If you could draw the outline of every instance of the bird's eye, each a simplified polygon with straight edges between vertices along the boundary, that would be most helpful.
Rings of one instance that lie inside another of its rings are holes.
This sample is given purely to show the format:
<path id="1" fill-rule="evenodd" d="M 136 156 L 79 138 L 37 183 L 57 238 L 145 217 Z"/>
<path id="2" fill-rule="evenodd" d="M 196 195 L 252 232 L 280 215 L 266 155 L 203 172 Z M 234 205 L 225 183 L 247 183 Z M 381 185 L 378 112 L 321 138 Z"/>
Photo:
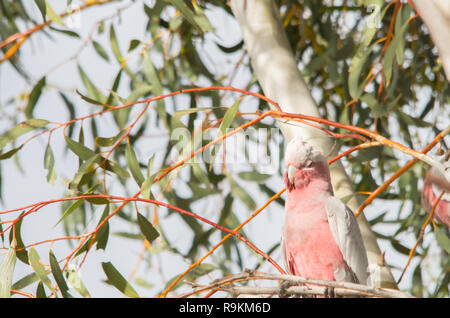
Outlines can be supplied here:
<path id="1" fill-rule="evenodd" d="M 312 161 L 308 160 L 306 163 L 306 167 L 311 167 L 312 165 Z"/>

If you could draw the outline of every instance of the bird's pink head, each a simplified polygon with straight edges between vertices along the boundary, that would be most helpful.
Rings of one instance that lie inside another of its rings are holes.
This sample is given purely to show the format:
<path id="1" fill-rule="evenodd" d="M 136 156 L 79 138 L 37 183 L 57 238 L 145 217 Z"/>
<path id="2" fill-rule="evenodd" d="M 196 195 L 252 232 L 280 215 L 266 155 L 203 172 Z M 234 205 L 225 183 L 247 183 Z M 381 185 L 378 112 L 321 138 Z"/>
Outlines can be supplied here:
<path id="1" fill-rule="evenodd" d="M 286 171 L 285 176 L 285 182 L 288 189 L 303 187 L 309 184 L 313 180 L 321 180 L 329 183 L 330 178 L 327 160 L 321 152 L 313 147 L 299 136 L 297 136 L 288 143 L 285 154 Z"/>

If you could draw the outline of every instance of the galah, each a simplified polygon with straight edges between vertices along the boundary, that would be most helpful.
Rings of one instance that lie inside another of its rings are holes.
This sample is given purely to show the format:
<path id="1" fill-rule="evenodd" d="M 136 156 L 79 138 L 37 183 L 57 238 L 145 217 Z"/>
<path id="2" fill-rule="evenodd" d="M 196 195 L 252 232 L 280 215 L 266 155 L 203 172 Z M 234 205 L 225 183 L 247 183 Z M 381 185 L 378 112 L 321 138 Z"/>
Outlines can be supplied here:
<path id="1" fill-rule="evenodd" d="M 306 142 L 300 137 L 296 137 L 288 143 L 285 154 L 286 171 L 283 178 L 287 188 L 287 194 L 285 202 L 285 222 L 283 226 L 282 240 L 281 244 L 286 268 L 290 274 L 307 278 L 343 282 L 351 282 L 369 285 L 368 272 L 368 261 L 362 237 L 355 217 L 350 209 L 339 199 L 334 196 L 330 176 L 328 162 L 322 153 Z"/>
<path id="2" fill-rule="evenodd" d="M 425 178 L 424 183 L 421 194 L 421 201 L 424 206 L 425 210 L 429 213 L 431 213 L 432 209 L 442 192 L 445 191 L 444 195 L 440 199 L 435 208 L 433 216 L 441 223 L 450 228 L 450 184 L 440 171 L 432 167 L 427 173 Z M 447 163 L 450 164 L 450 161 Z"/>

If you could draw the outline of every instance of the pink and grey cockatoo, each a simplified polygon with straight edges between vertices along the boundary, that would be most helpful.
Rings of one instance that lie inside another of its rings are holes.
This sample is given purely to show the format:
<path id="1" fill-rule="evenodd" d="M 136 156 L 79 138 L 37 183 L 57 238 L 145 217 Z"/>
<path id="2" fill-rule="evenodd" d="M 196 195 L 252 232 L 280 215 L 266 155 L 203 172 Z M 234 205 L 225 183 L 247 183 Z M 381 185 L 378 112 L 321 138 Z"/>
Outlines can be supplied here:
<path id="1" fill-rule="evenodd" d="M 450 228 L 450 183 L 440 171 L 433 167 L 427 172 L 421 194 L 421 201 L 424 206 L 425 210 L 429 213 L 431 213 L 432 209 L 440 195 L 441 195 L 442 191 L 446 192 L 441 198 L 436 207 L 433 216 L 441 223 L 445 225 Z M 445 164 L 450 166 L 450 160 Z"/>
<path id="2" fill-rule="evenodd" d="M 299 136 L 289 142 L 285 153 L 286 171 L 284 175 L 284 179 L 287 189 L 287 195 L 285 203 L 285 220 L 282 237 L 282 248 L 286 269 L 291 274 L 307 278 L 343 282 L 351 282 L 369 285 L 368 276 L 368 261 L 362 237 L 356 220 L 351 210 L 339 199 L 334 197 L 328 163 L 323 154 L 306 142 Z"/>

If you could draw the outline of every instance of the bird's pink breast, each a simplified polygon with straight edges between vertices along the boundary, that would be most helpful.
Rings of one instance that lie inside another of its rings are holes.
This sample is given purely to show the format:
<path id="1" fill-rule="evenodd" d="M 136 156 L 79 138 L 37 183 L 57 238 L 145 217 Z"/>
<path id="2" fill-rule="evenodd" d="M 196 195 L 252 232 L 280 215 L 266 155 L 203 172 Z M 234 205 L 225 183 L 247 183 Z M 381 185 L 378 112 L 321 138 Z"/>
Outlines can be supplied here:
<path id="1" fill-rule="evenodd" d="M 286 207 L 285 224 L 283 230 L 286 267 L 291 274 L 310 278 L 328 280 L 335 280 L 335 270 L 349 270 L 341 252 L 331 232 L 328 222 L 325 206 L 326 199 L 330 196 L 329 192 L 322 189 L 320 185 L 313 182 L 306 187 L 301 189 L 293 189 L 287 194 L 286 203 Z"/>

